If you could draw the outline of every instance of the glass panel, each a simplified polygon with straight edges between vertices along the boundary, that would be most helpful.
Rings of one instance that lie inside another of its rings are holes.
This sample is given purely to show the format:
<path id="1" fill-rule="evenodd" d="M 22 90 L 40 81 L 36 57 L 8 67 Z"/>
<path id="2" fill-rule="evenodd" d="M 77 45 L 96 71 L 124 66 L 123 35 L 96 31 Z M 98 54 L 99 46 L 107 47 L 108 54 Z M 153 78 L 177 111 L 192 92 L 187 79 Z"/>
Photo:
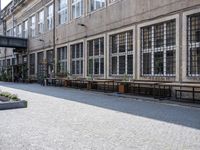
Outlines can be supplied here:
<path id="1" fill-rule="evenodd" d="M 175 51 L 167 51 L 166 54 L 166 74 L 175 74 L 175 69 L 176 67 L 174 61 L 175 63 Z"/>
<path id="2" fill-rule="evenodd" d="M 112 74 L 117 74 L 117 57 L 112 57 Z"/>
<path id="3" fill-rule="evenodd" d="M 119 74 L 125 74 L 125 56 L 119 56 Z"/>
<path id="4" fill-rule="evenodd" d="M 152 58 L 151 60 L 152 56 L 151 58 L 151 53 L 144 53 L 143 56 L 143 74 L 148 74 L 146 75 L 151 74 L 151 70 L 152 64 L 151 66 L 152 62 Z"/>
<path id="5" fill-rule="evenodd" d="M 100 67 L 101 74 L 104 74 L 104 58 L 102 58 L 100 59 L 101 63 L 100 61 L 100 65 L 101 69 Z"/>
<path id="6" fill-rule="evenodd" d="M 119 34 L 119 52 L 125 52 L 126 48 L 126 33 L 123 33 Z"/>
<path id="7" fill-rule="evenodd" d="M 89 59 L 88 67 L 89 69 L 89 75 L 93 74 L 93 59 Z"/>
<path id="8" fill-rule="evenodd" d="M 127 58 L 127 74 L 133 74 L 133 55 L 128 55 Z"/>
<path id="9" fill-rule="evenodd" d="M 162 23 L 160 24 L 158 24 L 154 26 L 154 44 L 155 48 L 163 47 L 164 45 L 164 24 Z"/>
<path id="10" fill-rule="evenodd" d="M 99 59 L 95 59 L 94 62 L 94 74 L 99 74 Z"/>
<path id="11" fill-rule="evenodd" d="M 164 72 L 163 68 L 164 64 L 163 59 L 163 52 L 157 52 L 155 53 L 154 54 L 154 73 L 157 74 L 163 74 L 163 70 Z"/>
<path id="12" fill-rule="evenodd" d="M 166 46 L 172 46 L 176 44 L 176 27 L 175 20 L 173 20 L 166 23 Z"/>

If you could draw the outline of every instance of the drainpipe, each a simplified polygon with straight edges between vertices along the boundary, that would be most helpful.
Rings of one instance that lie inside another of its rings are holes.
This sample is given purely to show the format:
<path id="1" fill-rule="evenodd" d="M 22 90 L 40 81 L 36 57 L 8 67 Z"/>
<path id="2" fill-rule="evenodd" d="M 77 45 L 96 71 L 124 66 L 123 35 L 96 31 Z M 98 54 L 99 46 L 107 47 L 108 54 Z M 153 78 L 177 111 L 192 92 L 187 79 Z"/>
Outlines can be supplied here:
<path id="1" fill-rule="evenodd" d="M 56 44 L 56 40 L 55 42 L 56 39 L 55 40 L 56 37 L 56 18 L 55 20 L 56 16 L 56 2 L 57 1 L 53 0 L 53 50 L 54 58 L 53 56 L 54 60 L 54 64 L 53 70 L 54 68 L 53 72 L 54 70 L 54 77 L 56 73 L 56 66 L 57 62 L 55 60 L 58 60 L 54 57 L 56 57 L 56 45 L 55 47 Z"/>

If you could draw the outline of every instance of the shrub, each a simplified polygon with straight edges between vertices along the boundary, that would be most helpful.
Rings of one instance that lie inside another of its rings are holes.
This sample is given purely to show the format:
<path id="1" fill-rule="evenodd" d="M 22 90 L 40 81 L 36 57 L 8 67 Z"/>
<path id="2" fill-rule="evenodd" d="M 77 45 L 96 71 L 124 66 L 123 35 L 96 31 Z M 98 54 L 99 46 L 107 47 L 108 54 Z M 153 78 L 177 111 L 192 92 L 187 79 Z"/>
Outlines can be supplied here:
<path id="1" fill-rule="evenodd" d="M 19 99 L 17 95 L 9 93 L 10 92 L 2 92 L 1 94 L 0 92 L 0 96 L 6 97 L 12 100 L 17 101 Z"/>

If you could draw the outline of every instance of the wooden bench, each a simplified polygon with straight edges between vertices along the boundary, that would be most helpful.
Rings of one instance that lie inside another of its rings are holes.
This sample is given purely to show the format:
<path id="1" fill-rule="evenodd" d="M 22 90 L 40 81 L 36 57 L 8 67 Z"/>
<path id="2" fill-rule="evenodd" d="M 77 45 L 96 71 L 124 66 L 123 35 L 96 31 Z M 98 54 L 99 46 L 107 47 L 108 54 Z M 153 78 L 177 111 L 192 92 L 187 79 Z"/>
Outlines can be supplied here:
<path id="1" fill-rule="evenodd" d="M 196 99 L 195 97 L 196 95 L 194 94 L 199 94 L 200 92 L 200 83 L 196 83 L 186 82 L 179 83 L 173 82 L 175 83 L 165 83 L 159 84 L 162 86 L 169 87 L 169 89 L 175 88 L 175 98 L 180 100 L 184 100 L 186 98 L 183 98 L 182 94 L 185 93 L 191 93 L 192 95 L 192 97 L 188 100 L 193 100 L 191 101 L 195 102 L 200 99 Z"/>
<path id="2" fill-rule="evenodd" d="M 176 89 L 175 92 L 175 98 L 178 99 L 182 99 L 182 93 L 191 93 L 192 95 L 192 100 L 194 101 L 198 99 L 195 99 L 195 94 L 199 94 L 200 92 L 200 90 L 190 90 L 180 89 Z M 179 93 L 180 94 L 178 94 L 178 93 Z M 179 98 L 178 96 L 179 95 Z"/>

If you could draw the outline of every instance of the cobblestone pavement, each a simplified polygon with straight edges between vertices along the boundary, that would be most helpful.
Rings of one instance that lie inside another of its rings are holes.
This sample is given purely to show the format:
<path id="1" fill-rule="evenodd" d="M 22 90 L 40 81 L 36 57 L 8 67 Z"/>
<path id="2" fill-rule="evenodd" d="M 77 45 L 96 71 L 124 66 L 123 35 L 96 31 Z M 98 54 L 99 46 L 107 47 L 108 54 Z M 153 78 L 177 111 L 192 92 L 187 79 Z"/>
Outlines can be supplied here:
<path id="1" fill-rule="evenodd" d="M 0 90 L 7 91 L 18 94 L 20 98 L 28 100 L 29 105 L 27 109 L 20 109 L 0 111 L 0 150 L 86 150 L 170 150 L 200 150 L 200 109 L 192 107 L 186 107 L 182 106 L 137 100 L 106 95 L 100 93 L 63 88 L 55 87 L 45 87 L 35 84 L 22 84 L 4 83 L 0 82 Z"/>

